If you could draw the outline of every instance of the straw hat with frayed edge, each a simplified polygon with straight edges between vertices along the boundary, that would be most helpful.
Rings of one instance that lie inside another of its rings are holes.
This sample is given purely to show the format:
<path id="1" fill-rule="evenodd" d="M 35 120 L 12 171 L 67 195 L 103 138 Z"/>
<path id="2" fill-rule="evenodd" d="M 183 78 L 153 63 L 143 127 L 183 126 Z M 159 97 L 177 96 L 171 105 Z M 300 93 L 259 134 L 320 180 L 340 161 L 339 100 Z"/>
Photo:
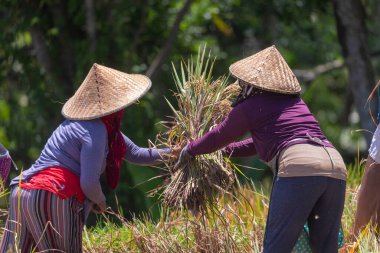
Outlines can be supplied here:
<path id="1" fill-rule="evenodd" d="M 126 107 L 134 102 L 144 95 L 151 88 L 151 80 L 146 76 L 138 74 L 127 74 L 108 67 L 103 66 L 95 63 L 90 70 L 82 84 L 75 93 L 64 105 L 62 109 L 62 113 L 65 118 L 72 120 L 89 120 L 99 118 L 116 112 Z"/>
<path id="2" fill-rule="evenodd" d="M 301 87 L 296 77 L 276 47 L 273 45 L 253 55 L 236 62 L 229 67 L 229 69 L 232 75 L 248 84 L 260 89 L 276 93 L 291 94 L 299 94 L 301 90 Z"/>

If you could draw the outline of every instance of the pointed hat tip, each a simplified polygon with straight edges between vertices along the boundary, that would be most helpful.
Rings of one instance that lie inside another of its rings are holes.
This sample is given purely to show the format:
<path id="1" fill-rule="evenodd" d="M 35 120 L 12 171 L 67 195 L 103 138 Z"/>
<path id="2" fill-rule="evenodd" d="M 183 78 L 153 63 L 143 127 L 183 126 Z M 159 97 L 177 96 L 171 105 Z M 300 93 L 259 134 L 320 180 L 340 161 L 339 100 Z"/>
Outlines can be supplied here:
<path id="1" fill-rule="evenodd" d="M 277 49 L 275 45 L 273 45 L 269 47 L 272 51 L 274 49 L 277 50 Z"/>

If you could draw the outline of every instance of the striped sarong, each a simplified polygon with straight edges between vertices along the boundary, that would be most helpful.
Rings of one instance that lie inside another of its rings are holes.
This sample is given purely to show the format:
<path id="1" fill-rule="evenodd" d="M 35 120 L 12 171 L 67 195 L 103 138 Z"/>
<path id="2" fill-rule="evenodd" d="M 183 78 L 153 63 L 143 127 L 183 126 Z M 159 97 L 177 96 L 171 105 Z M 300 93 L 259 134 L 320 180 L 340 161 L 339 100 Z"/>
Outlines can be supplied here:
<path id="1" fill-rule="evenodd" d="M 84 211 L 83 204 L 79 203 L 75 198 L 62 199 L 48 191 L 36 189 L 31 190 L 25 189 L 21 189 L 16 185 L 11 192 L 9 213 L 0 248 L 0 252 L 4 253 L 8 251 L 13 252 L 31 252 L 31 250 L 47 252 L 60 252 L 75 253 L 82 252 L 82 232 L 84 224 Z"/>

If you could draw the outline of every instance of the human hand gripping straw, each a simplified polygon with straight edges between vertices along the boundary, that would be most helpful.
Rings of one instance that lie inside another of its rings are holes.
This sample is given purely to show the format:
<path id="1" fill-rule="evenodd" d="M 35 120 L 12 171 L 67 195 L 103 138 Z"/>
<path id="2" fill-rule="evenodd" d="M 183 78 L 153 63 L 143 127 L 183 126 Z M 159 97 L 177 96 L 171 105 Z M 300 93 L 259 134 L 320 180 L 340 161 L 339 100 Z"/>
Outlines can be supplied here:
<path id="1" fill-rule="evenodd" d="M 185 164 L 189 162 L 190 160 L 194 158 L 188 151 L 188 145 L 186 145 L 181 151 L 180 153 L 177 161 L 173 168 L 173 172 L 177 171 L 179 167 L 183 164 Z"/>

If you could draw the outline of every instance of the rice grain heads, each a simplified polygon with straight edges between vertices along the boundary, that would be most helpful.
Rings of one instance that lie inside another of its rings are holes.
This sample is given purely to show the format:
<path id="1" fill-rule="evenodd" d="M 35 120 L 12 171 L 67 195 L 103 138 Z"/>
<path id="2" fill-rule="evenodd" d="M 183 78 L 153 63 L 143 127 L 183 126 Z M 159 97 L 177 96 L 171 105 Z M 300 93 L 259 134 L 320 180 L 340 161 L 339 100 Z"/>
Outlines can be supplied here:
<path id="1" fill-rule="evenodd" d="M 227 86 L 227 78 L 223 76 L 216 79 L 212 79 L 212 72 L 215 59 L 211 59 L 210 53 L 206 57 L 206 49 L 200 50 L 199 51 L 196 59 L 191 58 L 186 62 L 182 61 L 180 65 L 180 72 L 173 66 L 173 75 L 177 90 L 174 94 L 177 104 L 177 109 L 168 101 L 169 105 L 174 113 L 173 121 L 164 123 L 168 127 L 168 131 L 160 137 L 159 142 L 163 143 L 169 146 L 184 146 L 191 141 L 196 139 L 202 136 L 209 131 L 224 119 L 231 109 L 231 102 L 237 95 L 240 90 L 239 86 L 235 84 Z M 187 209 L 196 212 L 203 212 L 207 210 L 207 206 L 215 202 L 215 197 L 229 190 L 233 184 L 235 179 L 234 169 L 229 160 L 223 157 L 222 150 L 209 154 L 196 156 L 195 158 L 184 161 L 180 161 L 180 164 L 174 172 L 171 165 L 168 165 L 170 173 L 170 182 L 166 185 L 162 195 L 164 204 L 168 206 L 180 209 Z"/>

